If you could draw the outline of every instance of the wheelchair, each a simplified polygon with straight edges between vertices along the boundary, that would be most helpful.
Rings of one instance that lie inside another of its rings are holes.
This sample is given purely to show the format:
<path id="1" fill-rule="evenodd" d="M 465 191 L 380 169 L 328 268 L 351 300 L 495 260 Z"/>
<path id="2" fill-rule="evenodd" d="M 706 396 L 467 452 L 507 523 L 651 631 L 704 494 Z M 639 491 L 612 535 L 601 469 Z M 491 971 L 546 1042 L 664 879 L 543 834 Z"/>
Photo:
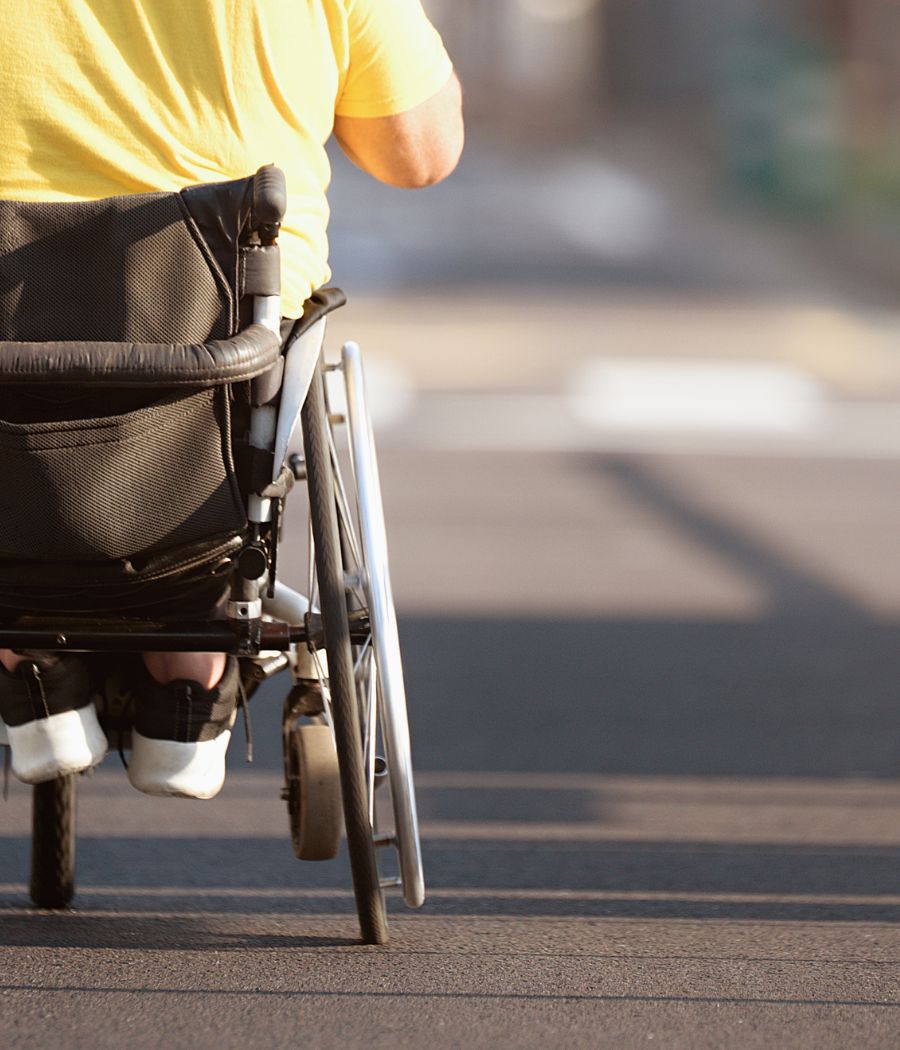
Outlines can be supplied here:
<path id="1" fill-rule="evenodd" d="M 48 203 L 0 202 L 0 455 L 8 495 L 0 509 L 0 647 L 99 654 L 97 711 L 112 748 L 127 749 L 132 718 L 126 693 L 108 687 L 113 668 L 143 651 L 221 651 L 238 656 L 246 694 L 284 670 L 292 677 L 283 706 L 284 798 L 295 855 L 308 861 L 334 858 L 345 833 L 361 937 L 367 943 L 387 942 L 385 888 L 400 885 L 406 905 L 420 907 L 424 889 L 400 648 L 390 582 L 379 480 L 359 347 L 347 343 L 338 362 L 326 363 L 323 348 L 328 315 L 346 301 L 337 288 L 314 292 L 297 321 L 281 319 L 278 236 L 287 201 L 284 175 L 271 164 L 246 179 L 90 202 Z M 30 897 L 38 908 L 66 908 L 74 895 L 76 775 L 34 785 Z M 308 512 L 308 569 L 304 595 L 277 576 L 287 497 L 299 481 L 306 484 Z"/>

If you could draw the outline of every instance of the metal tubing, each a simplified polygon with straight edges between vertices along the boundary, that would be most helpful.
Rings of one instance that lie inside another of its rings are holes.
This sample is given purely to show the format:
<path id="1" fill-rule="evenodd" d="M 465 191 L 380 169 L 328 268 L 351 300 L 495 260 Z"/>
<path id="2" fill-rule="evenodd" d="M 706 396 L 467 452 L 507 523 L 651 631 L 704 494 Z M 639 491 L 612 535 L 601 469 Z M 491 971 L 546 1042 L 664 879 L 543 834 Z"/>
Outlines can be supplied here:
<path id="1" fill-rule="evenodd" d="M 254 296 L 253 319 L 255 323 L 262 324 L 280 336 L 281 312 L 281 296 Z"/>
<path id="2" fill-rule="evenodd" d="M 115 627 L 105 625 L 96 627 L 76 625 L 58 628 L 20 626 L 0 628 L 0 648 L 93 652 L 214 652 L 237 653 L 243 651 L 240 634 L 225 621 L 210 623 L 160 624 L 124 623 Z M 275 622 L 266 622 L 262 624 L 259 649 L 281 651 L 307 640 L 307 625 L 291 625 Z"/>

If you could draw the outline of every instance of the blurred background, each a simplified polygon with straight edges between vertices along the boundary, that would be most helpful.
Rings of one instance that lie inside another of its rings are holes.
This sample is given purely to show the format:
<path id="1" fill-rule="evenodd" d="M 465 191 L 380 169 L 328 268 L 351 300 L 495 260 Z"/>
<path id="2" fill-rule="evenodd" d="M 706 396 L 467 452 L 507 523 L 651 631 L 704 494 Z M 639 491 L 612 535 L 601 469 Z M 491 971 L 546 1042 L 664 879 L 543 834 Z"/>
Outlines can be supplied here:
<path id="1" fill-rule="evenodd" d="M 877 302 L 898 277 L 900 69 L 900 15 L 895 4 L 879 0 L 508 0 L 431 0 L 425 5 L 443 34 L 465 84 L 470 147 L 456 180 L 412 205 L 400 193 L 395 210 L 386 206 L 377 226 L 359 222 L 368 200 L 338 172 L 335 189 L 335 263 L 348 279 L 389 283 L 575 280 L 601 289 L 617 283 L 743 291 L 748 281 L 777 290 L 784 274 L 770 272 L 755 244 L 735 242 L 724 252 L 715 237 L 714 221 L 752 206 L 769 219 L 770 232 L 791 235 L 821 263 L 822 251 L 861 297 Z M 383 238 L 382 231 L 418 225 L 431 216 L 411 256 L 403 238 Z"/>
<path id="2" fill-rule="evenodd" d="M 335 279 L 352 297 L 333 338 L 357 337 L 369 354 L 396 578 L 421 737 L 417 752 L 423 768 L 502 768 L 669 774 L 897 775 L 900 746 L 897 645 L 900 418 L 900 6 L 878 0 L 425 0 L 465 83 L 468 141 L 461 167 L 445 184 L 417 194 L 380 187 L 334 153 L 332 256 Z M 532 727 L 516 725 L 522 711 L 539 710 L 555 723 L 552 743 Z"/>

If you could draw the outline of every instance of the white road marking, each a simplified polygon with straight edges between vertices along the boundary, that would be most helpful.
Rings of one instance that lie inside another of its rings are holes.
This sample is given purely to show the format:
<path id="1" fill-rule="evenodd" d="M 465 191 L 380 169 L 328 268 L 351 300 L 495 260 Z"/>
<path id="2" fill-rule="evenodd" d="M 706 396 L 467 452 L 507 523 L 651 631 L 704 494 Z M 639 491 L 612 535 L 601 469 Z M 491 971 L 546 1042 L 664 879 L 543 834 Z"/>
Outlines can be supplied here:
<path id="1" fill-rule="evenodd" d="M 691 428 L 669 425 L 592 426 L 575 416 L 570 398 L 556 395 L 479 393 L 419 395 L 404 418 L 390 426 L 376 426 L 378 446 L 443 451 L 545 452 L 597 452 L 687 456 L 751 456 L 820 459 L 900 459 L 900 403 L 825 403 L 816 410 L 816 420 L 803 427 Z"/>
<path id="2" fill-rule="evenodd" d="M 714 434 L 772 432 L 794 434 L 812 434 L 821 426 L 826 406 L 825 392 L 813 378 L 796 366 L 770 362 L 605 358 L 586 361 L 573 374 L 570 384 L 570 406 L 575 417 L 592 426 L 608 430 L 705 432 Z"/>
<path id="3" fill-rule="evenodd" d="M 557 393 L 485 391 L 418 391 L 411 373 L 392 361 L 371 357 L 365 362 L 369 400 L 379 445 L 430 450 L 537 452 L 627 452 L 668 455 L 733 456 L 857 459 L 900 459 L 900 402 L 832 401 L 823 385 L 799 366 L 769 362 L 598 358 L 580 364 Z M 340 412 L 342 403 L 337 374 L 331 374 L 334 409 Z"/>

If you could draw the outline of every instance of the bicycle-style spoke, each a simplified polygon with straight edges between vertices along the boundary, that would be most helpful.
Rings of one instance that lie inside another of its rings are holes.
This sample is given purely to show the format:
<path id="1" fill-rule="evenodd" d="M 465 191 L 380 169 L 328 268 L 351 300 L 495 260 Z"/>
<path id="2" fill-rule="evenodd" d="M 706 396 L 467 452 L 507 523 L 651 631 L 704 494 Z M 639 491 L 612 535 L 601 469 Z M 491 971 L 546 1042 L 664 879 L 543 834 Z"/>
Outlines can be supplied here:
<path id="1" fill-rule="evenodd" d="M 364 564 L 362 549 L 356 533 L 355 519 L 351 511 L 335 444 L 333 440 L 333 436 L 329 431 L 329 445 L 335 478 L 335 489 L 338 514 L 344 529 L 344 537 L 357 568 L 362 568 Z M 361 601 L 365 600 L 364 595 L 360 592 L 359 596 Z"/>
<path id="2" fill-rule="evenodd" d="M 368 672 L 365 683 L 366 719 L 365 746 L 366 763 L 369 797 L 369 817 L 373 829 L 377 828 L 375 801 L 376 753 L 378 719 L 377 692 L 377 677 L 371 652 L 368 662 Z"/>
<path id="3" fill-rule="evenodd" d="M 343 564 L 343 595 L 352 632 L 362 622 L 369 624 L 363 634 L 350 639 L 350 663 L 355 703 L 355 718 L 362 778 L 358 794 L 359 816 L 376 833 L 382 821 L 388 837 L 380 836 L 397 848 L 405 902 L 414 907 L 422 903 L 424 892 L 400 655 L 388 569 L 382 504 L 358 357 L 351 348 L 345 348 L 342 375 L 347 395 L 347 413 L 339 417 L 330 412 L 323 421 L 321 467 L 329 466 L 331 478 L 329 498 L 337 527 L 335 553 Z M 316 672 L 323 680 L 328 669 L 321 658 L 316 659 Z M 334 431 L 340 421 L 347 424 L 347 441 Z M 336 710 L 345 711 L 343 693 L 335 699 Z M 375 789 L 385 774 L 391 790 Z M 313 593 L 320 582 L 311 568 L 310 577 Z"/>

